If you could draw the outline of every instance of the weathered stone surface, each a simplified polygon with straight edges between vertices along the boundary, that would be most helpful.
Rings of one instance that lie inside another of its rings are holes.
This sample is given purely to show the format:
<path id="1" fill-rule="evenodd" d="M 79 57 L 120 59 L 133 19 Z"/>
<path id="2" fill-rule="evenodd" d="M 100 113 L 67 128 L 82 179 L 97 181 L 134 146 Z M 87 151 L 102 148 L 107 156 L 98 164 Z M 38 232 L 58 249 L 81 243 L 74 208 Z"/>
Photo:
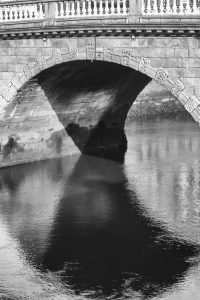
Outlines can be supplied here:
<path id="1" fill-rule="evenodd" d="M 199 113 L 198 98 L 200 94 L 199 82 L 200 74 L 199 41 L 194 37 L 161 37 L 141 36 L 134 38 L 122 36 L 77 37 L 70 37 L 41 39 L 25 38 L 18 40 L 0 40 L 0 52 L 1 56 L 0 71 L 0 121 L 2 141 L 2 147 L 8 148 L 12 146 L 7 156 L 0 153 L 1 166 L 8 165 L 24 161 L 31 161 L 35 159 L 75 153 L 79 149 L 74 145 L 80 145 L 80 150 L 87 149 L 91 153 L 91 147 L 88 148 L 88 140 L 94 151 L 94 141 L 91 142 L 91 135 L 97 139 L 96 148 L 100 147 L 97 132 L 104 132 L 102 139 L 104 145 L 103 156 L 108 145 L 106 136 L 114 132 L 118 133 L 122 138 L 122 148 L 125 147 L 125 140 L 123 136 L 123 127 L 129 109 L 139 93 L 152 78 L 166 91 L 171 94 L 164 99 L 178 99 L 192 115 L 197 122 L 199 122 Z M 157 89 L 150 85 L 146 99 L 164 95 Z M 69 124 L 73 124 L 71 128 L 76 128 L 77 135 L 71 132 L 72 140 L 65 131 Z M 85 144 L 77 140 L 81 135 L 81 131 L 88 138 Z M 195 91 L 197 98 L 193 95 Z M 116 139 L 113 143 L 117 145 Z M 96 132 L 95 136 L 92 132 Z"/>

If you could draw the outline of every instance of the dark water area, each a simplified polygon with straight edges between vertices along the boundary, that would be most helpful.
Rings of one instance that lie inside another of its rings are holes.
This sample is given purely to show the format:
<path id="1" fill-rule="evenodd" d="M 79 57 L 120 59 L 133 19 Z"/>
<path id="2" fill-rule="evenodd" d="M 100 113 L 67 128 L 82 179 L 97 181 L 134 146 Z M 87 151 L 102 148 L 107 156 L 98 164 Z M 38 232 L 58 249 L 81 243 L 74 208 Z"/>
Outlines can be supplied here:
<path id="1" fill-rule="evenodd" d="M 0 170 L 0 299 L 59 299 L 159 299 L 172 300 L 187 299 L 198 300 L 200 293 L 200 157 L 200 130 L 198 124 L 190 120 L 158 119 L 146 121 L 132 121 L 126 124 L 126 131 L 128 146 L 124 164 L 90 156 L 75 156 L 29 164 Z"/>

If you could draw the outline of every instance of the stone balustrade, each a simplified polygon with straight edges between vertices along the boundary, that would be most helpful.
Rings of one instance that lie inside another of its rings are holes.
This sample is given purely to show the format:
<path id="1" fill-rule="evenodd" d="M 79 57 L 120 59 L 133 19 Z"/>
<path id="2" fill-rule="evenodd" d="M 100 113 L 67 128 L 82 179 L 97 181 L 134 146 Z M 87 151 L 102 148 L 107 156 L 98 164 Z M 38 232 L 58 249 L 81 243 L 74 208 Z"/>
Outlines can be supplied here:
<path id="1" fill-rule="evenodd" d="M 41 2 L 37 3 L 31 2 L 33 3 L 26 3 L 24 4 L 15 2 L 17 3 L 8 5 L 10 4 L 1 5 L 0 8 L 0 22 L 14 22 L 32 20 L 38 19 L 42 19 L 45 17 L 44 10 L 44 4 Z"/>
<path id="2" fill-rule="evenodd" d="M 48 13 L 46 8 L 46 4 L 52 4 L 55 6 L 54 15 L 53 17 L 58 18 L 68 18 L 91 17 L 106 16 L 129 15 L 129 2 L 126 0 L 92 0 L 70 1 L 47 1 L 39 2 L 34 0 L 30 2 L 25 1 L 4 2 L 0 4 L 0 22 L 14 22 L 31 20 L 48 18 Z"/>
<path id="3" fill-rule="evenodd" d="M 13 23 L 21 21 L 27 21 L 42 20 L 46 21 L 55 19 L 58 22 L 75 19 L 94 18 L 98 21 L 98 17 L 104 18 L 108 18 L 112 17 L 116 20 L 122 18 L 126 19 L 126 23 L 141 23 L 145 18 L 150 22 L 156 17 L 164 19 L 165 16 L 171 16 L 174 18 L 185 19 L 189 16 L 198 21 L 200 13 L 200 0 L 72 0 L 74 1 L 66 0 L 57 0 L 59 1 L 51 0 L 24 0 L 12 1 L 8 0 L 0 3 L 0 23 Z"/>
<path id="4" fill-rule="evenodd" d="M 81 1 L 61 1 L 57 2 L 56 9 L 56 17 L 63 18 L 88 17 L 97 16 L 121 15 L 126 15 L 129 13 L 129 9 L 128 2 L 125 0 L 83 0 Z"/>
<path id="5" fill-rule="evenodd" d="M 182 16 L 187 15 L 199 15 L 200 13 L 200 1 L 198 0 L 142 0 L 142 15 L 178 15 Z"/>

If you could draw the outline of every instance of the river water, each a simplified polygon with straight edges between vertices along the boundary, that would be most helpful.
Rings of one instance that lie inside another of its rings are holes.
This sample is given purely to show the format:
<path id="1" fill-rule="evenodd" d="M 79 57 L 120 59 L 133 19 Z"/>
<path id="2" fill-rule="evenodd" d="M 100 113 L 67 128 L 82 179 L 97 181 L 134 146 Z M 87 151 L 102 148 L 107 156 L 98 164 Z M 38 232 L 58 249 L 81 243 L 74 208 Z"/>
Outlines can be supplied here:
<path id="1" fill-rule="evenodd" d="M 172 119 L 158 119 L 146 121 L 133 121 L 128 123 L 126 127 L 128 146 L 124 164 L 88 156 L 75 156 L 18 166 L 0 170 L 0 299 L 57 299 L 131 299 L 200 300 L 200 295 L 200 154 L 200 130 L 198 124 L 190 120 Z"/>

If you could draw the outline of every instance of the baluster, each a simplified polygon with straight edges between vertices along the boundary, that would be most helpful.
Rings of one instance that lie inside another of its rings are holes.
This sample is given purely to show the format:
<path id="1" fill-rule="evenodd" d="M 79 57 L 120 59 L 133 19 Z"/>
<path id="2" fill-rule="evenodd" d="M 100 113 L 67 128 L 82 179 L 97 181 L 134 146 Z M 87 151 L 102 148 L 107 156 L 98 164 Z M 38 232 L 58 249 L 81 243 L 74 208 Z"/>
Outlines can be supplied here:
<path id="1" fill-rule="evenodd" d="M 7 6 L 5 9 L 5 21 L 9 21 L 9 11 Z"/>
<path id="2" fill-rule="evenodd" d="M 33 11 L 31 3 L 28 7 L 28 18 L 29 20 L 32 19 L 32 13 Z"/>
<path id="3" fill-rule="evenodd" d="M 186 14 L 191 14 L 190 1 L 191 0 L 186 0 L 186 4 L 185 11 Z"/>
<path id="4" fill-rule="evenodd" d="M 55 17 L 58 18 L 59 16 L 59 2 L 56 2 L 56 6 L 55 9 L 56 9 L 55 13 Z"/>
<path id="5" fill-rule="evenodd" d="M 170 14 L 171 10 L 170 4 L 170 0 L 166 0 L 166 6 L 165 10 L 166 14 Z"/>
<path id="6" fill-rule="evenodd" d="M 27 9 L 23 4 L 23 20 L 26 20 L 27 18 Z"/>
<path id="7" fill-rule="evenodd" d="M 37 4 L 33 4 L 32 7 L 31 18 L 34 19 L 40 19 L 41 18 L 40 13 L 40 2 L 39 4 L 35 3 Z"/>
<path id="8" fill-rule="evenodd" d="M 5 14 L 4 12 L 4 20 L 7 21 L 8 20 L 8 16 L 7 7 L 5 7 L 4 10 Z"/>
<path id="9" fill-rule="evenodd" d="M 93 2 L 93 15 L 96 16 L 97 16 L 97 1 L 95 0 Z"/>
<path id="10" fill-rule="evenodd" d="M 64 17 L 64 3 L 62 0 L 60 3 L 60 16 L 61 18 Z M 67 2 L 68 4 L 70 3 L 68 2 Z"/>
<path id="11" fill-rule="evenodd" d="M 15 21 L 19 20 L 17 18 L 17 5 L 15 5 L 14 8 L 14 13 L 13 17 Z"/>
<path id="12" fill-rule="evenodd" d="M 72 15 L 71 11 L 72 7 L 71 3 L 72 4 L 71 0 L 70 2 L 69 0 L 69 7 L 68 5 L 69 9 L 69 16 L 71 16 Z"/>
<path id="13" fill-rule="evenodd" d="M 40 19 L 41 18 L 40 15 L 40 3 L 36 4 L 38 3 L 32 5 L 31 18 L 32 19 Z"/>
<path id="14" fill-rule="evenodd" d="M 7 17 L 8 15 L 7 20 L 10 21 L 11 20 L 10 7 L 7 7 Z"/>
<path id="15" fill-rule="evenodd" d="M 39 16 L 37 12 L 37 7 L 35 12 L 35 5 L 31 4 L 33 5 L 30 5 L 29 10 L 29 19 L 31 20 L 35 18 L 38 18 Z"/>
<path id="16" fill-rule="evenodd" d="M 33 4 L 32 7 L 31 18 L 34 19 L 40 19 L 41 18 L 40 13 L 40 3 L 35 3 L 37 4 Z"/>
<path id="17" fill-rule="evenodd" d="M 37 3 L 36 6 L 33 4 L 30 6 L 29 13 L 29 19 L 32 19 L 37 18 L 38 20 L 39 16 L 37 9 Z"/>
<path id="18" fill-rule="evenodd" d="M 15 21 L 18 21 L 18 5 L 16 5 L 15 10 Z"/>
<path id="19" fill-rule="evenodd" d="M 43 8 L 43 4 L 41 3 L 39 3 L 39 16 L 37 16 L 41 19 L 44 18 Z M 56 8 L 57 10 L 57 6 L 56 4 Z"/>
<path id="20" fill-rule="evenodd" d="M 123 0 L 122 5 L 123 15 L 126 15 L 127 14 L 126 7 L 126 0 Z"/>
<path id="21" fill-rule="evenodd" d="M 32 14 L 33 10 L 32 9 L 32 5 L 29 5 L 27 9 L 28 13 L 28 18 L 29 20 L 32 19 Z"/>
<path id="22" fill-rule="evenodd" d="M 157 0 L 154 0 L 153 3 L 153 14 L 157 15 L 158 13 L 158 11 Z"/>
<path id="23" fill-rule="evenodd" d="M 81 14 L 80 5 L 80 1 L 76 1 L 76 12 L 77 16 L 80 16 Z"/>
<path id="24" fill-rule="evenodd" d="M 108 0 L 105 0 L 105 15 L 108 15 L 109 13 Z"/>
<path id="25" fill-rule="evenodd" d="M 86 16 L 86 2 L 84 0 L 82 3 L 83 7 L 82 8 L 82 12 L 83 16 Z"/>
<path id="26" fill-rule="evenodd" d="M 9 5 L 8 10 L 8 17 L 9 15 L 8 19 L 9 21 L 13 21 L 12 20 L 11 7 Z"/>
<path id="27" fill-rule="evenodd" d="M 164 0 L 161 0 L 160 5 L 160 14 L 163 15 L 164 13 L 164 2 L 163 4 Z"/>
<path id="28" fill-rule="evenodd" d="M 111 13 L 111 0 L 108 0 L 108 12 L 110 16 Z"/>
<path id="29" fill-rule="evenodd" d="M 6 16 L 6 7 L 3 7 L 3 19 L 5 22 Z"/>
<path id="30" fill-rule="evenodd" d="M 19 8 L 19 20 L 22 20 L 23 15 L 22 10 L 22 5 L 20 5 Z"/>
<path id="31" fill-rule="evenodd" d="M 70 12 L 70 4 L 67 0 L 67 2 L 65 2 L 65 8 L 64 5 L 63 1 L 62 4 L 63 5 L 62 8 L 62 14 L 63 12 L 62 16 L 60 11 L 60 15 L 61 17 L 68 16 L 69 16 Z M 61 10 L 61 5 L 60 8 Z"/>
<path id="32" fill-rule="evenodd" d="M 75 15 L 74 1 L 72 1 L 71 4 L 71 16 L 74 17 Z"/>
<path id="33" fill-rule="evenodd" d="M 117 0 L 117 14 L 120 14 L 121 13 L 120 0 Z"/>
<path id="34" fill-rule="evenodd" d="M 193 0 L 193 4 L 192 11 L 193 14 L 197 14 L 198 13 L 197 2 L 196 0 Z"/>
<path id="35" fill-rule="evenodd" d="M 115 13 L 114 0 L 111 0 L 111 6 L 110 11 L 111 9 L 111 15 L 114 15 Z"/>
<path id="36" fill-rule="evenodd" d="M 24 5 L 22 6 L 23 12 L 23 20 L 25 20 L 26 16 L 25 9 Z"/>
<path id="37" fill-rule="evenodd" d="M 103 15 L 103 5 L 102 0 L 100 0 L 99 3 L 99 15 Z"/>
<path id="38" fill-rule="evenodd" d="M 5 11 L 4 7 L 1 7 L 1 16 L 3 22 L 5 18 Z"/>
<path id="39" fill-rule="evenodd" d="M 9 14 L 8 7 L 5 7 L 5 21 L 8 21 L 9 19 Z"/>
<path id="40" fill-rule="evenodd" d="M 145 0 L 142 0 L 141 11 L 144 16 L 146 13 L 146 11 Z"/>
<path id="41" fill-rule="evenodd" d="M 147 14 L 151 14 L 151 0 L 147 0 L 147 4 L 146 8 Z"/>
<path id="42" fill-rule="evenodd" d="M 180 0 L 179 7 L 179 14 L 183 14 L 184 10 L 183 0 Z"/>
<path id="43" fill-rule="evenodd" d="M 173 0 L 172 9 L 173 16 L 174 15 L 178 14 L 177 13 L 177 5 L 176 0 Z"/>
<path id="44" fill-rule="evenodd" d="M 0 22 L 4 21 L 3 20 L 3 9 L 4 8 L 0 7 Z"/>
<path id="45" fill-rule="evenodd" d="M 91 0 L 89 0 L 87 1 L 88 5 L 87 15 L 90 16 L 92 15 Z"/>
<path id="46" fill-rule="evenodd" d="M 10 21 L 14 20 L 13 19 L 13 14 L 14 10 L 13 12 L 13 6 L 11 6 L 9 12 L 10 10 Z"/>
<path id="47" fill-rule="evenodd" d="M 30 4 L 25 6 L 26 7 L 26 11 L 27 19 L 30 20 L 31 16 L 31 5 Z"/>
<path id="48" fill-rule="evenodd" d="M 74 1 L 74 16 L 77 16 L 77 3 L 78 2 Z"/>

